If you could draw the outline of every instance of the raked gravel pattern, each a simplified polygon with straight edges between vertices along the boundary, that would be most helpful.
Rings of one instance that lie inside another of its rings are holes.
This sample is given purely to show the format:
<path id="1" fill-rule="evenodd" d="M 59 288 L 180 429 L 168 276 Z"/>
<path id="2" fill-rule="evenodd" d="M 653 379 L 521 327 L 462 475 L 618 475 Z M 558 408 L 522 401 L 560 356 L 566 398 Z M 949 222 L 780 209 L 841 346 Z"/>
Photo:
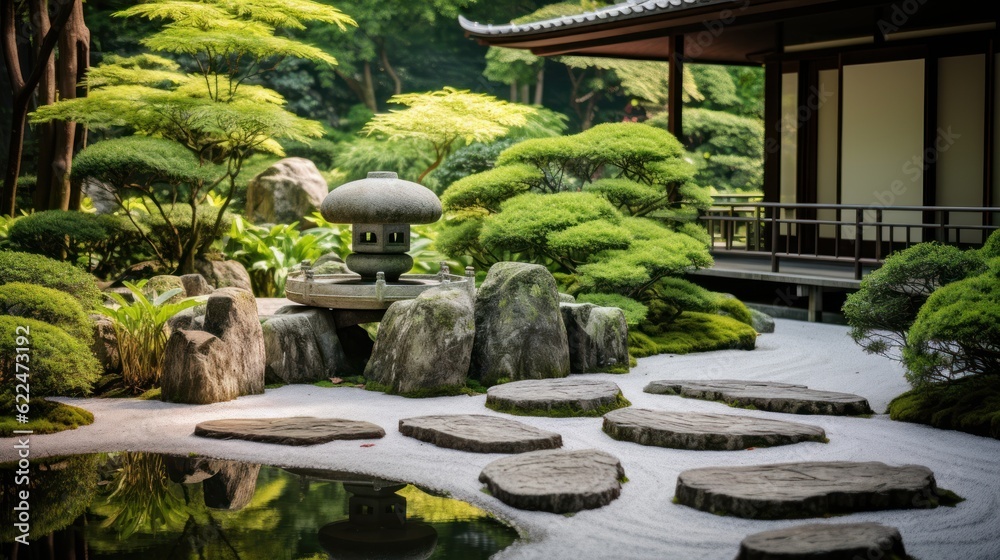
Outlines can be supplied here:
<path id="1" fill-rule="evenodd" d="M 920 464 L 934 471 L 938 485 L 969 499 L 954 508 L 859 513 L 838 518 L 840 523 L 877 522 L 900 528 L 908 553 L 919 558 L 1000 559 L 1000 441 L 926 426 L 894 422 L 881 413 L 872 418 L 800 416 L 728 408 L 720 403 L 642 393 L 647 382 L 660 379 L 751 379 L 803 384 L 815 389 L 856 393 L 867 398 L 876 412 L 882 413 L 890 399 L 908 389 L 900 366 L 881 357 L 867 355 L 848 338 L 847 327 L 778 320 L 776 333 L 759 336 L 756 351 L 737 350 L 680 356 L 664 355 L 641 359 L 629 375 L 587 374 L 587 378 L 614 381 L 635 407 L 677 411 L 732 413 L 815 424 L 824 428 L 831 443 L 806 443 L 747 451 L 691 451 L 642 446 L 613 439 L 601 431 L 602 418 L 516 417 L 519 421 L 563 435 L 563 450 L 600 449 L 619 458 L 628 478 L 618 499 L 603 508 L 581 511 L 571 517 L 513 509 L 480 491 L 479 472 L 502 455 L 447 450 L 405 436 L 392 429 L 372 447 L 360 447 L 370 442 L 339 441 L 308 447 L 287 447 L 251 442 L 196 438 L 192 432 L 196 423 L 213 419 L 300 416 L 334 417 L 368 421 L 390 429 L 406 417 L 436 414 L 497 414 L 484 407 L 485 395 L 411 399 L 352 388 L 321 388 L 309 385 L 289 386 L 223 403 L 198 405 L 115 399 L 62 399 L 94 412 L 97 421 L 89 427 L 30 439 L 32 456 L 123 450 L 192 453 L 278 465 L 348 470 L 404 480 L 440 490 L 492 512 L 513 525 L 526 538 L 497 554 L 498 559 L 682 558 L 692 560 L 736 557 L 741 539 L 753 533 L 793 526 L 802 521 L 759 521 L 714 515 L 671 503 L 678 473 L 689 468 L 809 461 L 880 461 L 891 465 Z M 14 439 L 0 441 L 0 461 L 15 459 Z"/>

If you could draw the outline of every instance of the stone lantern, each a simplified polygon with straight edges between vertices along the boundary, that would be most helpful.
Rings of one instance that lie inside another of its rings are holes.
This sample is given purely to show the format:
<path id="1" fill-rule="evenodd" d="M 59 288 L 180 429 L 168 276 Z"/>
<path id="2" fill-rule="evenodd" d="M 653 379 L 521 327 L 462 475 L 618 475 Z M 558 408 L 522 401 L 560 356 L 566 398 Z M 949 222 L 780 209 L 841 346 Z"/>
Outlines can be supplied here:
<path id="1" fill-rule="evenodd" d="M 347 183 L 331 191 L 323 201 L 320 210 L 324 218 L 333 223 L 350 223 L 352 228 L 352 253 L 346 259 L 347 268 L 360 275 L 363 281 L 375 282 L 378 273 L 383 272 L 386 282 L 398 282 L 400 275 L 412 269 L 413 259 L 406 253 L 410 248 L 410 224 L 432 223 L 441 218 L 442 204 L 433 192 L 420 184 L 399 179 L 395 172 L 368 172 L 367 178 Z"/>

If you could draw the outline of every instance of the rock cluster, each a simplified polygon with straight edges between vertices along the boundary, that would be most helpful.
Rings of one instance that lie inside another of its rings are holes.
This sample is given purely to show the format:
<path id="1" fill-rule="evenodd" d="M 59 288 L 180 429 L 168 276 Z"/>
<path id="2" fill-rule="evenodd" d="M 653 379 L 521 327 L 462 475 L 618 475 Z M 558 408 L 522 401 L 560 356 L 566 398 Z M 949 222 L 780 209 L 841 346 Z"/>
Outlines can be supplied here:
<path id="1" fill-rule="evenodd" d="M 299 222 L 319 208 L 329 191 L 328 184 L 312 161 L 303 158 L 291 157 L 280 160 L 266 169 L 250 180 L 247 191 L 246 214 L 249 220 L 255 223 L 286 223 Z"/>

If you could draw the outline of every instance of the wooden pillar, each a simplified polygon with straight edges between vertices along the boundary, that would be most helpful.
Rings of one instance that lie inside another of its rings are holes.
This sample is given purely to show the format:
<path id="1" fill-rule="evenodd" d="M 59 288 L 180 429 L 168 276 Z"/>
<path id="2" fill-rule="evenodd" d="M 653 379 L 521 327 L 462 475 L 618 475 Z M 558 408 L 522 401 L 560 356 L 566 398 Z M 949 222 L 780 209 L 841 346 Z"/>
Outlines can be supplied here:
<path id="1" fill-rule="evenodd" d="M 985 120 L 984 143 L 983 202 L 984 207 L 993 207 L 1000 203 L 993 198 L 994 165 L 995 127 L 995 98 L 996 94 L 995 81 L 995 44 L 993 39 L 988 39 L 985 51 L 985 101 L 984 114 Z M 992 213 L 986 213 L 984 217 L 984 225 L 992 225 L 994 217 Z"/>
<path id="2" fill-rule="evenodd" d="M 765 202 L 780 202 L 781 149 L 782 143 L 781 134 L 782 102 L 781 98 L 782 88 L 782 63 L 776 60 L 765 63 L 764 110 L 765 142 L 763 173 L 763 189 Z"/>
<path id="3" fill-rule="evenodd" d="M 682 111 L 683 97 L 683 69 L 684 47 L 684 34 L 670 36 L 670 55 L 668 85 L 668 131 L 680 140 L 683 134 Z"/>

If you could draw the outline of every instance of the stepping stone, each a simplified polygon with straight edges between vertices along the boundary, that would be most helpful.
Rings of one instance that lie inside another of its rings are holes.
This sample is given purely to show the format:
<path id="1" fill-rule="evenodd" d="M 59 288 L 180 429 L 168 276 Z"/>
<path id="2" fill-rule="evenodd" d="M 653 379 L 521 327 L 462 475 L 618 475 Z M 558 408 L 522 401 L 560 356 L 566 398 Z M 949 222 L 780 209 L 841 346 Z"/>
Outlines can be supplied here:
<path id="1" fill-rule="evenodd" d="M 630 405 L 616 384 L 606 381 L 560 378 L 558 379 L 524 380 L 491 387 L 487 392 L 486 406 L 494 410 L 512 414 L 542 416 L 600 416 L 611 410 Z"/>
<path id="2" fill-rule="evenodd" d="M 772 382 L 764 382 L 727 380 L 687 381 L 661 380 L 649 383 L 644 389 L 645 393 L 675 395 L 699 399 L 724 402 L 733 406 L 747 407 L 751 406 L 760 410 L 798 414 L 855 415 L 873 414 L 868 401 L 861 396 L 845 393 L 811 390 L 807 386 Z"/>
<path id="3" fill-rule="evenodd" d="M 242 419 L 227 419 L 204 422 L 197 425 L 194 432 L 196 436 L 220 439 L 237 439 L 285 445 L 313 445 L 336 440 L 371 439 L 384 437 L 385 433 L 381 427 L 368 422 L 331 418 L 298 417 L 288 418 Z"/>
<path id="4" fill-rule="evenodd" d="M 645 445 L 694 450 L 742 450 L 751 447 L 766 447 L 791 444 L 806 441 L 826 442 L 825 430 L 821 427 L 797 423 L 735 415 L 669 412 L 646 409 L 626 408 L 610 412 L 604 416 L 603 430 L 613 438 Z"/>
<path id="5" fill-rule="evenodd" d="M 757 533 L 747 537 L 741 542 L 739 554 L 735 560 L 849 560 L 873 558 L 907 558 L 899 529 L 871 522 L 846 524 L 811 524 Z"/>
<path id="6" fill-rule="evenodd" d="M 404 435 L 442 447 L 480 453 L 520 453 L 538 450 L 560 448 L 563 440 L 559 434 L 539 429 L 514 420 L 495 416 L 477 415 L 438 415 L 400 419 L 399 424 L 399 431 Z"/>
<path id="7" fill-rule="evenodd" d="M 620 494 L 624 471 L 618 459 L 602 451 L 591 449 L 570 451 L 554 450 L 529 452 L 500 459 L 487 465 L 480 474 L 479 481 L 485 483 L 492 496 L 517 509 L 546 511 L 556 513 L 567 513 L 602 507 L 617 498 Z"/>
<path id="8" fill-rule="evenodd" d="M 896 467 L 877 462 L 805 462 L 754 466 L 701 468 L 684 471 L 678 476 L 675 499 L 678 503 L 715 514 L 757 519 L 792 519 L 877 510 L 937 507 L 938 495 L 933 472 L 926 467 L 913 465 Z"/>

